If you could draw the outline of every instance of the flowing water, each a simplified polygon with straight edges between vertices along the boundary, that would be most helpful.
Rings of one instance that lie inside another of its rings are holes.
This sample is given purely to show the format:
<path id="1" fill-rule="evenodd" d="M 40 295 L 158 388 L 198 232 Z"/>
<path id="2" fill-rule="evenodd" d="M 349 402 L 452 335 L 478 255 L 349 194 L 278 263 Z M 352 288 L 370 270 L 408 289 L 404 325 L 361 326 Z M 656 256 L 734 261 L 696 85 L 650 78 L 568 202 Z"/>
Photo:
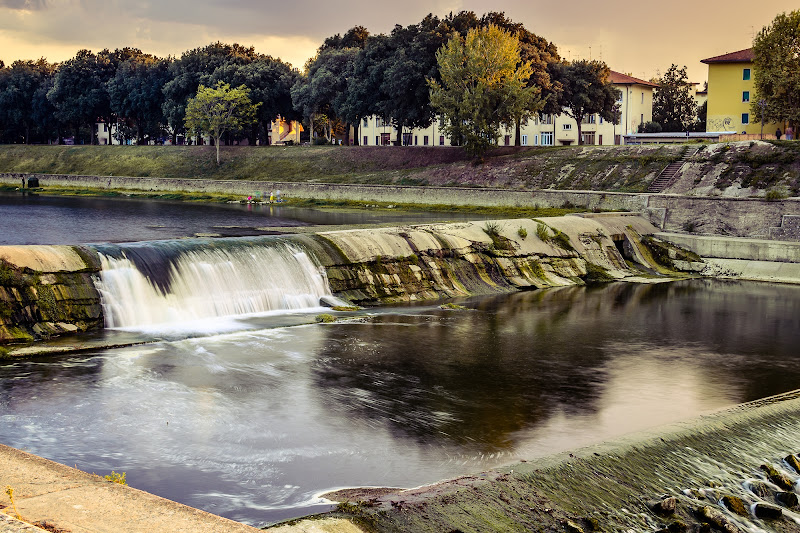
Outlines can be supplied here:
<path id="1" fill-rule="evenodd" d="M 106 263 L 99 283 L 111 326 L 159 341 L 146 345 L 19 361 L 0 361 L 0 442 L 91 472 L 125 471 L 131 486 L 257 526 L 329 507 L 316 494 L 343 486 L 415 486 L 523 459 L 531 459 L 795 388 L 800 382 L 797 348 L 800 338 L 800 287 L 695 280 L 653 285 L 613 284 L 600 287 L 571 287 L 465 300 L 466 311 L 441 310 L 434 306 L 380 308 L 357 312 L 352 320 L 330 324 L 314 324 L 319 298 L 329 292 L 319 269 L 303 251 L 277 241 L 261 249 L 192 246 L 161 243 L 98 247 Z"/>
<path id="2" fill-rule="evenodd" d="M 65 244 L 146 241 L 207 235 L 229 237 L 270 234 L 270 227 L 292 227 L 314 225 L 368 224 L 383 223 L 425 223 L 483 219 L 487 216 L 463 213 L 414 212 L 364 209 L 332 210 L 295 208 L 282 205 L 196 203 L 125 198 L 93 198 L 54 196 L 0 192 L 0 245 L 17 244 Z"/>

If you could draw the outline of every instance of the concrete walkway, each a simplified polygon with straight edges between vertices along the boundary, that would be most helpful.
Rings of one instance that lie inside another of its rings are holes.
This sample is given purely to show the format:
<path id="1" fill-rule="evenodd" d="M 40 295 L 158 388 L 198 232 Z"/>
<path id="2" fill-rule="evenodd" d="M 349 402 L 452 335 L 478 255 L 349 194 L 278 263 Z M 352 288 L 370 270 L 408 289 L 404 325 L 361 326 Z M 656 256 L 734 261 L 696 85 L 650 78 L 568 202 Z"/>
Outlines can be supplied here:
<path id="1" fill-rule="evenodd" d="M 51 531 L 62 531 L 72 533 L 165 533 L 192 532 L 238 533 L 257 532 L 261 530 L 174 502 L 136 489 L 107 481 L 102 477 L 86 473 L 0 444 L 0 505 L 9 516 L 14 514 L 5 490 L 10 486 L 13 490 L 14 501 L 18 513 L 27 524 L 0 516 L 0 533 L 21 532 L 38 532 L 43 530 L 29 525 L 46 523 Z"/>

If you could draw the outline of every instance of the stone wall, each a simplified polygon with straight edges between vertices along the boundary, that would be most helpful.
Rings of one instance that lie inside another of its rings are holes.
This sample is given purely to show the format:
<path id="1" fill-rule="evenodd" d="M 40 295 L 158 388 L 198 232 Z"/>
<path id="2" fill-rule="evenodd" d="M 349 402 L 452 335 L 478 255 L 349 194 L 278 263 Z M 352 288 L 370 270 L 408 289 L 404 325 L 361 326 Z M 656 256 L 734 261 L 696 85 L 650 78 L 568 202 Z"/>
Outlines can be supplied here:
<path id="1" fill-rule="evenodd" d="M 781 228 L 784 216 L 800 216 L 800 199 L 796 198 L 774 201 L 752 198 L 730 198 L 657 194 L 556 190 L 551 189 L 527 190 L 455 187 L 431 187 L 308 183 L 265 181 L 230 181 L 125 177 L 0 173 L 0 183 L 19 185 L 23 176 L 38 178 L 42 187 L 53 186 L 157 192 L 196 192 L 249 195 L 280 190 L 284 196 L 307 199 L 397 203 L 412 203 L 426 205 L 468 205 L 493 207 L 514 206 L 545 207 L 582 206 L 590 210 L 640 212 L 661 229 L 667 231 L 690 230 L 709 234 L 794 240 L 798 239 L 796 231 L 777 231 L 773 228 Z"/>
<path id="2" fill-rule="evenodd" d="M 91 279 L 92 274 L 99 271 L 99 264 L 91 250 L 69 246 L 0 246 L 0 343 L 37 340 L 61 334 L 86 331 L 102 327 L 103 321 L 99 295 Z"/>

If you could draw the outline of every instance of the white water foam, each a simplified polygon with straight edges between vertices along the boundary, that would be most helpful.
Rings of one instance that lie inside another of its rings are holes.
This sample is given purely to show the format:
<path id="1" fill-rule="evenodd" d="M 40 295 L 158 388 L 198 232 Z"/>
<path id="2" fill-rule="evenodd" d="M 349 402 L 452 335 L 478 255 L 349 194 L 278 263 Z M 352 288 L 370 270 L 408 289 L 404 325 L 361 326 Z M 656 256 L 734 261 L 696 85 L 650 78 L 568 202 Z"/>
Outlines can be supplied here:
<path id="1" fill-rule="evenodd" d="M 169 290 L 165 291 L 149 280 L 123 252 L 121 259 L 101 254 L 102 270 L 95 283 L 101 295 L 107 328 L 143 329 L 152 330 L 164 327 L 173 330 L 186 323 L 216 325 L 209 329 L 231 329 L 218 322 L 230 322 L 229 318 L 249 315 L 315 309 L 320 308 L 320 297 L 331 295 L 324 269 L 314 263 L 306 253 L 288 244 L 274 243 L 270 246 L 257 246 L 228 249 L 211 248 L 184 252 L 171 262 Z"/>

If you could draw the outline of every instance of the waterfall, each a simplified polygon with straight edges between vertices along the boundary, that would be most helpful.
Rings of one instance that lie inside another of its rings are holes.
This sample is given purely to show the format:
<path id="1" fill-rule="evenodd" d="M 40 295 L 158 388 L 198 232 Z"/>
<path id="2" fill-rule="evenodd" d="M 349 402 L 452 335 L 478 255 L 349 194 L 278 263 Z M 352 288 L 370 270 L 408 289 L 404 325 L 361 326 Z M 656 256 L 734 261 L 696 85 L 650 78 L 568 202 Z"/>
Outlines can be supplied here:
<path id="1" fill-rule="evenodd" d="M 167 325 L 219 318 L 270 312 L 306 309 L 320 307 L 320 298 L 331 294 L 323 268 L 313 262 L 306 253 L 293 245 L 273 240 L 256 244 L 247 242 L 224 246 L 217 243 L 209 246 L 187 245 L 178 241 L 165 241 L 158 243 L 137 243 L 109 251 L 108 246 L 98 249 L 103 269 L 94 281 L 101 296 L 107 327 L 118 328 Z"/>

